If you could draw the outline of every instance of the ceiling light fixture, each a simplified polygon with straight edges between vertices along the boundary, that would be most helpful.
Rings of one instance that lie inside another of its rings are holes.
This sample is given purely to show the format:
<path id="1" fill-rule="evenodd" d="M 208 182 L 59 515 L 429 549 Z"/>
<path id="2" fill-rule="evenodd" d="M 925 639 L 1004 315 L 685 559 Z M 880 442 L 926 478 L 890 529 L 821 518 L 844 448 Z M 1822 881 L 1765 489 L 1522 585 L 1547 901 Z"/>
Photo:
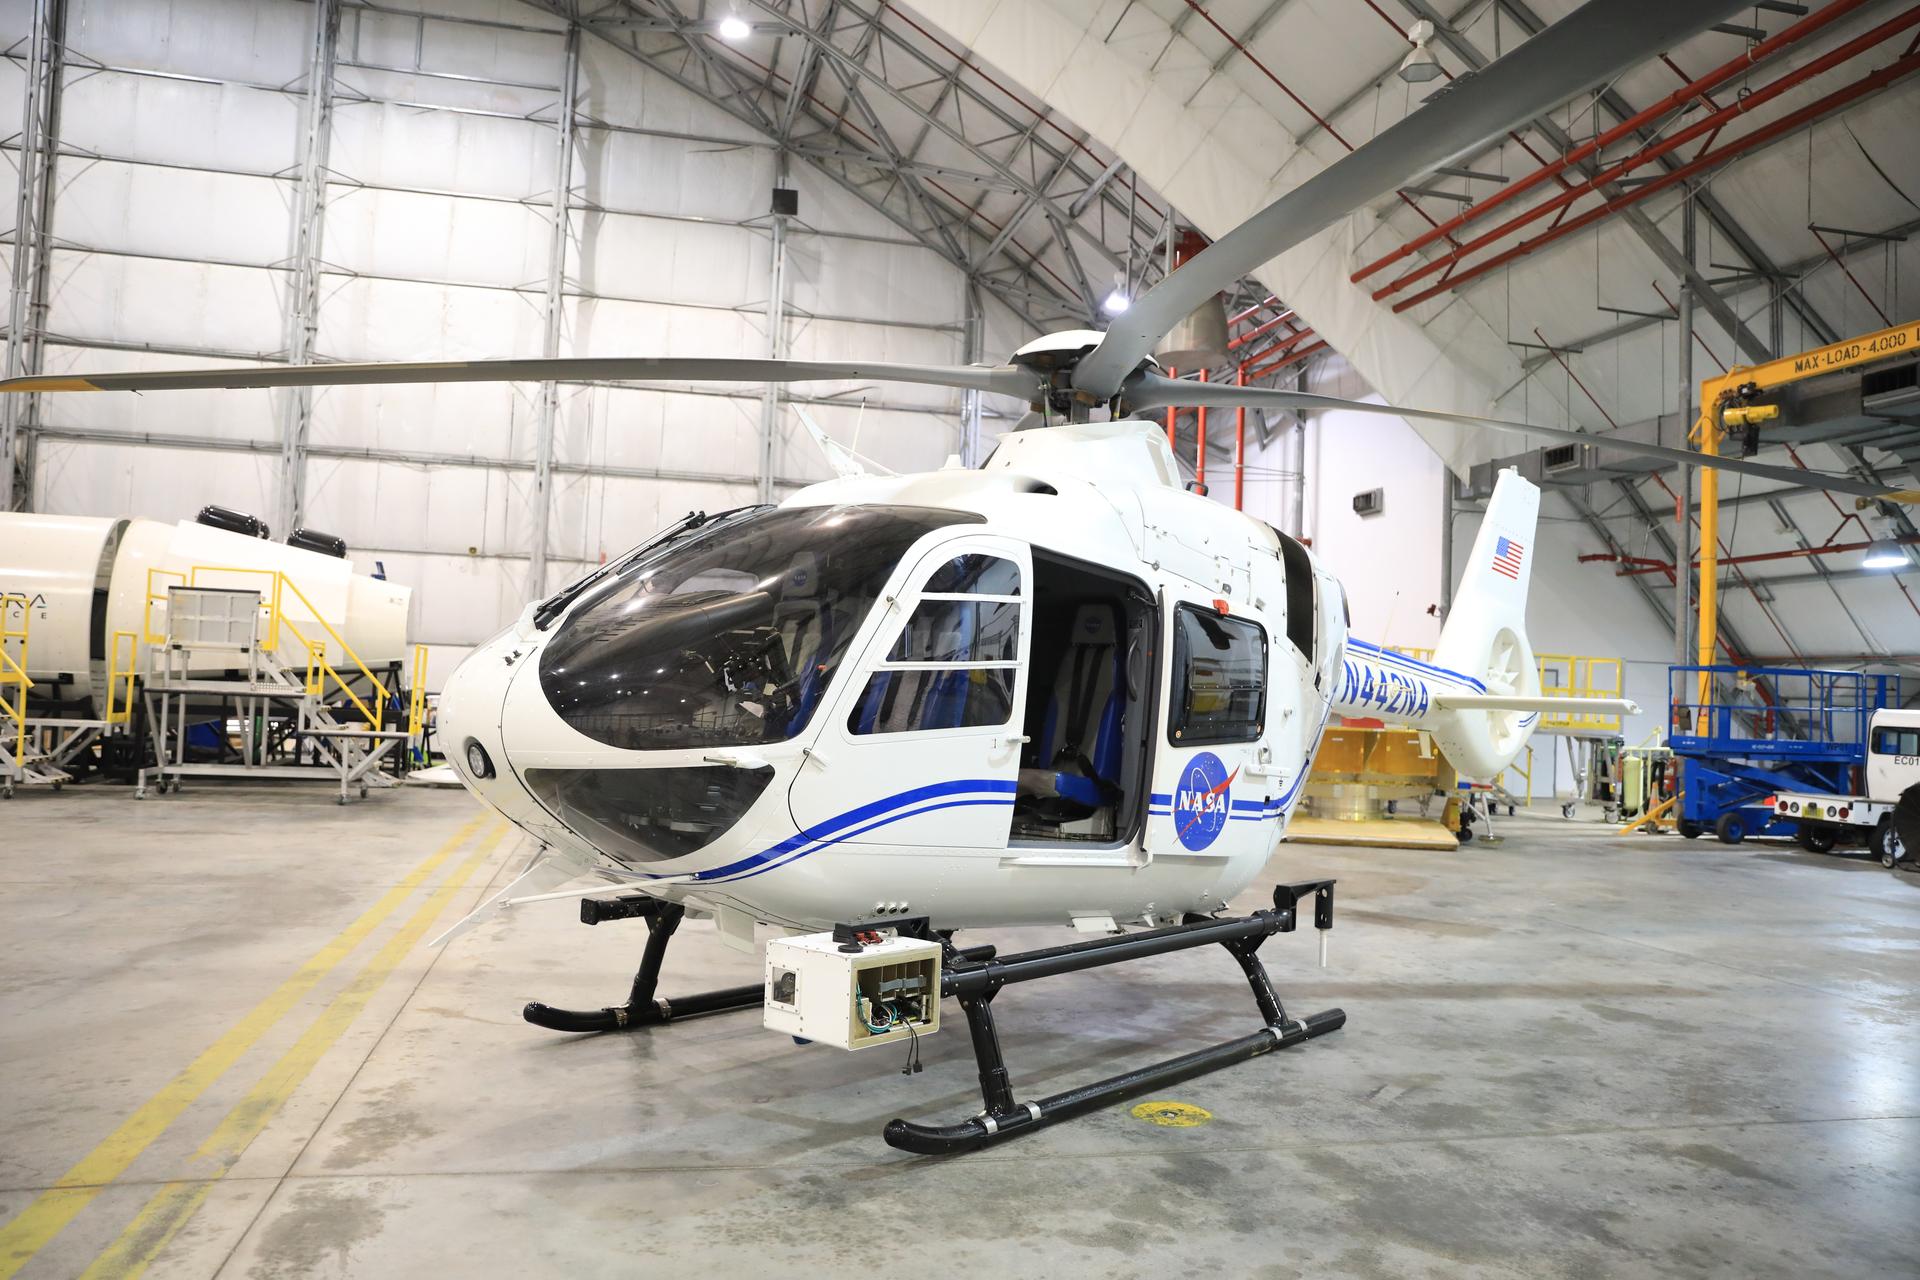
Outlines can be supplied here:
<path id="1" fill-rule="evenodd" d="M 1117 286 L 1107 295 L 1102 304 L 1103 311 L 1110 315 L 1117 315 L 1126 311 L 1130 305 L 1130 300 L 1121 287 Z"/>
<path id="2" fill-rule="evenodd" d="M 724 39 L 737 42 L 746 38 L 752 33 L 752 28 L 737 12 L 731 11 L 718 23 L 718 34 Z"/>
<path id="3" fill-rule="evenodd" d="M 1869 546 L 1861 562 L 1861 567 L 1868 569 L 1892 569 L 1906 567 L 1909 563 L 1908 555 L 1902 546 L 1894 542 L 1875 542 Z"/>
<path id="4" fill-rule="evenodd" d="M 1413 46 L 1401 63 L 1397 73 L 1402 80 L 1411 83 L 1421 83 L 1433 80 L 1442 74 L 1442 69 L 1428 45 L 1435 33 L 1434 24 L 1426 19 L 1415 22 L 1409 29 L 1407 37 Z"/>

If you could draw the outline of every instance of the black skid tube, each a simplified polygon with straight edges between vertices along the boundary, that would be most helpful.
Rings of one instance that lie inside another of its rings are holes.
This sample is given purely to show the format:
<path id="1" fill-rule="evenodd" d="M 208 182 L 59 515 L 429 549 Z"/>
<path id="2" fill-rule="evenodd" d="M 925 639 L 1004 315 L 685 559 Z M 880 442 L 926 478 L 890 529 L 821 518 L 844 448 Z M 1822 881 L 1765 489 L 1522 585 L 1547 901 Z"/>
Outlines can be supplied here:
<path id="1" fill-rule="evenodd" d="M 890 1120 L 882 1133 L 889 1146 L 916 1154 L 942 1155 L 959 1153 L 1088 1112 L 1121 1100 L 1227 1066 L 1339 1029 L 1347 1021 L 1344 1010 L 1331 1009 L 1289 1025 L 1282 1031 L 1271 1027 L 1152 1065 L 1014 1107 L 997 1119 L 979 1115 L 954 1125 L 928 1126 L 901 1119 Z"/>
<path id="2" fill-rule="evenodd" d="M 1314 899 L 1313 923 L 1318 930 L 1333 926 L 1333 880 L 1276 886 L 1273 908 L 1242 918 L 1193 920 L 1182 925 L 949 967 L 942 975 L 942 994 L 957 997 L 968 1019 L 985 1109 L 981 1114 L 951 1125 L 926 1125 L 896 1118 L 885 1125 L 883 1139 L 895 1148 L 922 1155 L 956 1154 L 1000 1141 L 1164 1085 L 1175 1083 L 1337 1030 L 1346 1024 L 1345 1011 L 1335 1008 L 1298 1019 L 1286 1013 L 1256 952 L 1268 936 L 1297 929 L 1301 899 Z M 991 1010 L 993 995 L 1004 985 L 1217 943 L 1235 957 L 1247 979 L 1263 1020 L 1259 1031 L 1034 1101 L 1015 1102 Z"/>

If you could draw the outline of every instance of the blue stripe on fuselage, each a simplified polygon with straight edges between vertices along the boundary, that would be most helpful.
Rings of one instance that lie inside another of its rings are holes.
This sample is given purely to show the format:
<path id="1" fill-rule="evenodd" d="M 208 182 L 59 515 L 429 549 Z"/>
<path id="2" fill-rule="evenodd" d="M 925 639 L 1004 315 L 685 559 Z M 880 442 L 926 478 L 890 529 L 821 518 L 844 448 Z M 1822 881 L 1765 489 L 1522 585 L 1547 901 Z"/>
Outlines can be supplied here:
<path id="1" fill-rule="evenodd" d="M 838 839 L 846 839 L 858 833 L 846 830 L 868 820 L 925 800 L 970 793 L 993 793 L 996 798 L 968 802 L 986 804 L 1010 804 L 1018 783 L 1011 780 L 971 779 L 926 785 L 874 801 L 814 825 L 764 850 L 719 867 L 693 873 L 693 879 L 704 882 L 737 877 L 801 851 L 812 852 L 810 845 L 833 842 L 826 838 L 844 832 Z M 649 878 L 670 878 L 678 873 L 649 874 Z M 897 821 L 912 814 L 899 814 L 886 821 Z M 871 830 L 881 822 L 861 829 Z"/>
<path id="2" fill-rule="evenodd" d="M 1398 666 L 1422 675 L 1441 677 L 1462 682 L 1483 693 L 1487 690 L 1484 683 L 1466 674 L 1415 659 L 1356 638 L 1349 637 L 1347 644 L 1349 648 L 1360 650 L 1367 660 L 1376 661 L 1388 666 Z"/>

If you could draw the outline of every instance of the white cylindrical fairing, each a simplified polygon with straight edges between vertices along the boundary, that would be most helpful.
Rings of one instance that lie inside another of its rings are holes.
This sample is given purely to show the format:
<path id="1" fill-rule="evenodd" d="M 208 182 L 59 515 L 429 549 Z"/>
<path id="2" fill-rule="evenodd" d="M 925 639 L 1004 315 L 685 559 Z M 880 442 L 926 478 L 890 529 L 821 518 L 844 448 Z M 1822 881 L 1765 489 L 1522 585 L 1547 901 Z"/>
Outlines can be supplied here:
<path id="1" fill-rule="evenodd" d="M 355 574 L 349 579 L 347 607 L 341 636 L 364 662 L 374 667 L 407 660 L 411 588 L 386 580 Z"/>
<path id="2" fill-rule="evenodd" d="M 37 707 L 88 716 L 95 688 L 104 688 L 106 655 L 101 632 L 115 553 L 128 521 L 121 519 L 24 513 L 0 513 L 0 593 L 24 597 L 28 639 L 25 665 L 34 684 L 30 698 Z"/>
<path id="3" fill-rule="evenodd" d="M 356 574 L 347 560 L 195 523 L 24 513 L 0 513 L 0 592 L 21 598 L 28 628 L 27 669 L 34 682 L 31 700 L 36 714 L 88 718 L 104 717 L 109 668 L 117 641 L 120 662 L 137 665 L 137 647 L 165 635 L 167 588 L 188 583 L 259 590 L 265 602 L 275 597 L 275 571 L 285 576 L 279 595 L 284 624 L 279 657 L 299 669 L 307 662 L 302 638 L 324 648 L 329 662 L 346 662 L 336 635 L 372 670 L 407 660 L 410 587 Z"/>

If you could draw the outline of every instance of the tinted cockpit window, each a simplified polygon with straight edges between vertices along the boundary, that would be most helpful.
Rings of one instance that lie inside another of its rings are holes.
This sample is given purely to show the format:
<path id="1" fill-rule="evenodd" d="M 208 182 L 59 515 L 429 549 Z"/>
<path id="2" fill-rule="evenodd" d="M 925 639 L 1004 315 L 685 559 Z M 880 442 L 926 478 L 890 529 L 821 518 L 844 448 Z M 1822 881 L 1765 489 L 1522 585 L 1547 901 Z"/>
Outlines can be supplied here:
<path id="1" fill-rule="evenodd" d="M 673 859 L 698 851 L 731 829 L 766 789 L 775 774 L 771 766 L 751 769 L 703 765 L 689 768 L 585 769 L 528 768 L 524 778 L 536 797 L 571 829 L 588 837 L 596 847 L 626 865 Z"/>
<path id="2" fill-rule="evenodd" d="M 1264 727 L 1267 643 L 1264 630 L 1253 622 L 1206 612 L 1184 604 L 1176 610 L 1173 663 L 1175 684 L 1170 712 L 1170 739 L 1184 745 L 1256 741 Z"/>
<path id="3" fill-rule="evenodd" d="M 762 744 L 786 740 L 802 730 L 818 706 L 855 633 L 906 549 L 936 527 L 981 519 L 963 512 L 913 507 L 848 506 L 763 510 L 734 519 L 638 562 L 590 588 L 542 653 L 539 672 L 544 693 L 562 719 L 583 734 L 612 746 L 638 750 Z"/>

